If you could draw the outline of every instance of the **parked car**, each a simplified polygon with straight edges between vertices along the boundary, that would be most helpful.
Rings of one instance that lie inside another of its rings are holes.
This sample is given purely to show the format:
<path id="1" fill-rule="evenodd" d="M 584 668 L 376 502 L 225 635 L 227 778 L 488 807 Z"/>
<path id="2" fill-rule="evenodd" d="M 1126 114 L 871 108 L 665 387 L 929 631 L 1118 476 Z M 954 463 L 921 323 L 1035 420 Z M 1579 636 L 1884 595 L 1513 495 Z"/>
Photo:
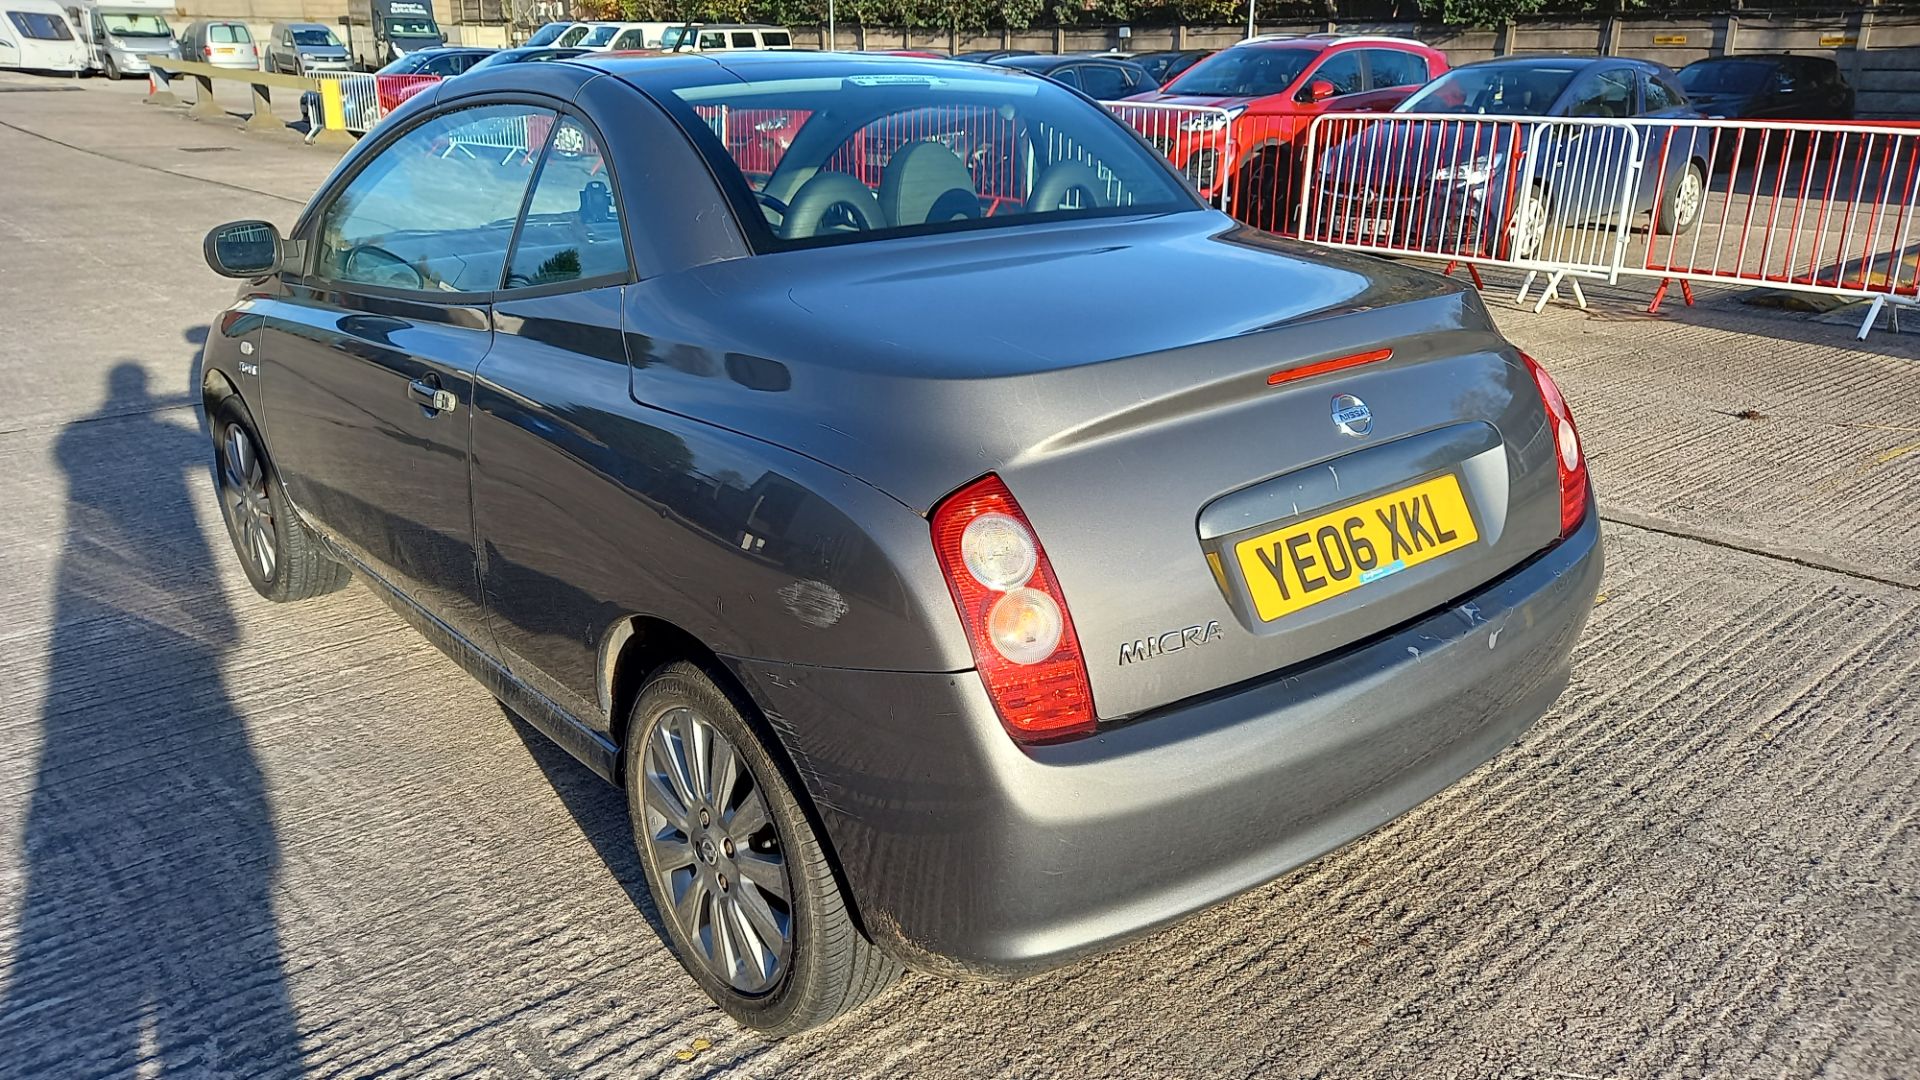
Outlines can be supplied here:
<path id="1" fill-rule="evenodd" d="M 1650 213 L 1660 233 L 1686 232 L 1698 224 L 1707 173 L 1708 133 L 1681 129 L 1668 146 L 1669 128 L 1654 125 L 1597 127 L 1543 124 L 1550 118 L 1696 117 L 1672 70 L 1655 63 L 1621 58 L 1552 56 L 1503 58 L 1454 68 L 1402 103 L 1396 113 L 1464 117 L 1460 122 L 1413 123 L 1367 130 L 1328 151 L 1319 167 L 1320 186 L 1365 218 L 1344 227 L 1361 235 L 1388 235 L 1418 228 L 1467 248 L 1525 257 L 1534 252 L 1549 228 L 1609 219 L 1621 210 L 1616 196 L 1639 158 L 1650 164 L 1639 174 L 1628 213 Z M 1362 189 L 1378 196 L 1354 197 Z"/>
<path id="2" fill-rule="evenodd" d="M 68 14 L 57 0 L 4 0 L 0 5 L 0 69 L 54 72 L 77 76 L 88 70 L 90 55 L 86 42 L 70 21 Z"/>
<path id="3" fill-rule="evenodd" d="M 1248 890 L 1394 819 L 1511 744 L 1559 695 L 1601 574 L 1600 530 L 1572 417 L 1546 371 L 1502 338 L 1476 294 L 1440 276 L 1367 258 L 1315 253 L 1232 224 L 1107 111 L 1053 82 L 977 65 L 826 53 L 742 53 L 504 65 L 445 83 L 389 118 L 390 134 L 351 149 L 284 238 L 264 220 L 221 225 L 205 242 L 213 269 L 246 282 L 206 342 L 202 390 L 221 512 L 247 579 L 269 600 L 304 600 L 360 579 L 528 721 L 625 791 L 651 904 L 693 982 L 742 1023 L 777 1036 L 817 1025 L 884 989 L 903 967 L 975 977 L 1026 975 L 1098 951 Z M 746 176 L 711 123 L 717 114 L 809 116 L 771 176 Z M 966 158 L 937 138 L 878 138 L 876 132 L 973 122 L 981 133 Z M 1022 197 L 987 214 L 975 178 L 1006 168 Z M 503 132 L 524 132 L 523 153 L 456 153 L 465 144 L 501 149 Z M 878 164 L 878 190 L 849 167 Z"/>
<path id="4" fill-rule="evenodd" d="M 792 48 L 791 34 L 787 29 L 765 24 L 696 24 L 672 26 L 662 34 L 658 47 L 666 51 L 689 52 L 709 52 L 751 50 L 788 50 Z"/>
<path id="5" fill-rule="evenodd" d="M 257 71 L 260 67 L 260 53 L 246 24 L 228 20 L 194 20 L 180 33 L 179 40 L 183 57 L 225 68 Z"/>
<path id="6" fill-rule="evenodd" d="M 952 59 L 969 62 L 986 63 L 1008 57 L 1038 55 L 1030 50 L 975 50 L 960 52 L 954 55 Z"/>
<path id="7" fill-rule="evenodd" d="M 502 65 L 568 59 L 591 54 L 589 50 L 570 48 L 523 46 L 498 50 L 480 58 L 466 69 L 467 74 Z"/>
<path id="8" fill-rule="evenodd" d="M 427 48 L 407 53 L 382 67 L 376 74 L 385 75 L 408 75 L 450 78 L 463 74 L 478 64 L 498 54 L 500 50 L 463 46 L 445 46 Z"/>
<path id="9" fill-rule="evenodd" d="M 1742 119 L 1773 120 L 1851 120 L 1855 114 L 1855 93 L 1830 57 L 1744 54 L 1701 60 L 1681 68 L 1676 79 L 1696 108 L 1706 115 Z"/>
<path id="10" fill-rule="evenodd" d="M 586 24 L 586 32 L 573 40 L 569 46 L 592 51 L 621 51 L 647 48 L 647 37 L 645 28 L 642 24 L 607 21 L 597 21 Z"/>
<path id="11" fill-rule="evenodd" d="M 166 17 L 175 9 L 171 0 L 70 0 L 67 10 L 74 27 L 86 41 L 90 54 L 90 67 L 111 80 L 150 74 L 153 59 L 181 59 L 180 45 Z"/>
<path id="12" fill-rule="evenodd" d="M 554 46 L 558 44 L 558 39 L 573 27 L 588 25 L 577 21 L 564 20 L 545 23 L 533 32 L 523 44 L 528 47 L 545 46 Z"/>
<path id="13" fill-rule="evenodd" d="M 1210 134 L 1209 124 L 1218 129 L 1215 139 L 1160 137 L 1160 146 L 1208 198 L 1216 198 L 1230 175 L 1234 217 L 1266 229 L 1278 228 L 1285 210 L 1296 200 L 1297 142 L 1315 118 L 1327 112 L 1387 111 L 1448 67 L 1444 54 L 1418 41 L 1391 37 L 1321 34 L 1274 39 L 1258 38 L 1223 49 L 1189 67 L 1157 92 L 1134 100 L 1225 109 L 1224 121 L 1196 118 L 1194 134 Z"/>
<path id="14" fill-rule="evenodd" d="M 266 71 L 300 76 L 317 71 L 348 71 L 350 67 L 347 49 L 329 26 L 315 23 L 276 23 L 272 26 L 266 51 Z"/>
<path id="15" fill-rule="evenodd" d="M 1159 84 L 1164 85 L 1203 59 L 1212 55 L 1216 50 L 1171 50 L 1131 54 L 1128 58 L 1146 70 Z"/>
<path id="16" fill-rule="evenodd" d="M 1076 89 L 1099 101 L 1112 101 L 1158 90 L 1158 84 L 1144 68 L 1130 61 L 1116 58 L 1062 55 L 1009 56 L 993 60 L 989 64 L 1034 72 Z"/>

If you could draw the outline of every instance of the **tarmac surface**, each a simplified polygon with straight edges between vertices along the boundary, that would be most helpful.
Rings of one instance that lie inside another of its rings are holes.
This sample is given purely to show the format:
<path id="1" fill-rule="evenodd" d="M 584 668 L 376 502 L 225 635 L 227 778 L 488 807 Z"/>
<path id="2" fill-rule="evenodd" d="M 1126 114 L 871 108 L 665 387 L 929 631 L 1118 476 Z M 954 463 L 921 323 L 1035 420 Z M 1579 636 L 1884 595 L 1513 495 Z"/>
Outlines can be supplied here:
<path id="1" fill-rule="evenodd" d="M 1489 282 L 1488 300 L 1509 336 L 1555 371 L 1583 429 L 1608 536 L 1608 575 L 1565 696 L 1516 746 L 1395 824 L 1259 890 L 1107 956 L 1023 983 L 979 986 L 916 976 L 833 1028 L 773 1045 L 739 1030 L 704 1000 L 633 906 L 644 887 L 618 793 L 517 721 L 360 586 L 304 605 L 272 606 L 249 591 L 211 500 L 190 372 L 207 323 L 234 295 L 200 260 L 205 229 L 244 216 L 289 223 L 334 161 L 326 151 L 140 105 L 142 85 L 0 75 L 0 1076 L 1562 1077 L 1891 1077 L 1920 1075 L 1920 360 L 1920 339 L 1739 306 L 1721 294 L 1647 318 L 1645 289 L 1590 290 L 1593 310 L 1512 308 L 1509 280 Z"/>

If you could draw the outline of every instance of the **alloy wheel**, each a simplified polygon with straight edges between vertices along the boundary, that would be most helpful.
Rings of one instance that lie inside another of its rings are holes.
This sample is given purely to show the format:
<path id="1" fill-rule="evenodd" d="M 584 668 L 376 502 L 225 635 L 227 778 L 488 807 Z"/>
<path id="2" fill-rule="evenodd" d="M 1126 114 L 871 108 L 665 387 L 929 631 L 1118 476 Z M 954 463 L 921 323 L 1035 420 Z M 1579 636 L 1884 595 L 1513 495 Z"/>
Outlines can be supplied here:
<path id="1" fill-rule="evenodd" d="M 272 581 L 277 564 L 273 510 L 268 494 L 265 468 L 247 432 L 238 424 L 228 424 L 222 443 L 221 467 L 222 504 L 237 547 L 263 581 Z"/>
<path id="2" fill-rule="evenodd" d="M 766 799 L 738 751 L 722 733 L 691 708 L 678 707 L 664 713 L 647 736 L 642 774 L 644 815 L 642 835 L 670 908 L 664 915 L 673 920 L 693 949 L 701 965 L 736 991 L 754 996 L 774 990 L 790 962 L 793 938 L 793 885 Z"/>
<path id="3" fill-rule="evenodd" d="M 1692 224 L 1699 211 L 1702 200 L 1704 185 L 1698 173 L 1689 167 L 1684 173 L 1675 197 L 1675 224 L 1682 229 Z"/>
<path id="4" fill-rule="evenodd" d="M 1513 255 L 1518 258 L 1530 258 L 1536 253 L 1543 240 L 1547 225 L 1547 209 L 1545 203 L 1537 193 L 1529 193 L 1522 202 L 1511 228 L 1512 248 Z"/>

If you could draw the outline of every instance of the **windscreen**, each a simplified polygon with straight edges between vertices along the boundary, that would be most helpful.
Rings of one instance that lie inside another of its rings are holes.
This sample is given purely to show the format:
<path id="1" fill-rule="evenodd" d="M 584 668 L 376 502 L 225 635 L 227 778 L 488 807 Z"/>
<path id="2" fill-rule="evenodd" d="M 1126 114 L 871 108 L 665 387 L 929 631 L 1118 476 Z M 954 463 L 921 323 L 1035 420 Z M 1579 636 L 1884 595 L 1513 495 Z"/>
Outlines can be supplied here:
<path id="1" fill-rule="evenodd" d="M 543 46 L 551 43 L 560 37 L 570 24 L 557 22 L 546 24 L 539 29 L 525 42 L 525 46 Z"/>
<path id="2" fill-rule="evenodd" d="M 438 37 L 438 28 L 431 19 L 420 17 L 404 17 L 386 19 L 387 34 L 391 38 L 422 37 Z"/>
<path id="3" fill-rule="evenodd" d="M 736 199 L 753 198 L 759 247 L 854 242 L 891 236 L 1019 226 L 1063 218 L 1198 209 L 1196 201 L 1165 164 L 1108 113 L 1053 82 L 987 70 L 982 75 L 878 73 L 725 83 L 674 90 L 679 105 L 669 109 L 702 149 Z"/>
<path id="4" fill-rule="evenodd" d="M 670 51 L 676 49 L 691 39 L 693 31 L 686 27 L 674 27 L 664 31 L 661 41 L 661 49 Z"/>
<path id="5" fill-rule="evenodd" d="M 1499 65 L 1456 69 L 1440 77 L 1396 107 L 1396 112 L 1484 115 L 1547 115 L 1576 73 L 1574 67 L 1520 66 Z"/>
<path id="6" fill-rule="evenodd" d="M 1773 70 L 1772 65 L 1758 62 L 1733 60 L 1696 63 L 1685 68 L 1677 75 L 1682 86 L 1692 96 L 1729 94 L 1742 95 L 1749 94 L 1759 90 Z"/>
<path id="7" fill-rule="evenodd" d="M 296 46 L 315 47 L 340 47 L 340 41 L 329 28 L 299 28 L 292 31 Z"/>
<path id="8" fill-rule="evenodd" d="M 1162 88 L 1163 93 L 1199 96 L 1258 97 L 1282 93 L 1296 80 L 1318 53 L 1307 48 L 1280 48 L 1242 47 L 1226 49 L 1200 61 Z"/>
<path id="9" fill-rule="evenodd" d="M 616 26 L 599 26 L 592 29 L 585 39 L 580 44 L 585 47 L 592 48 L 603 48 L 610 43 L 621 28 Z"/>
<path id="10" fill-rule="evenodd" d="M 172 37 L 170 26 L 157 15 L 142 13 L 102 13 L 101 18 L 106 30 L 110 35 L 118 37 L 163 39 Z"/>

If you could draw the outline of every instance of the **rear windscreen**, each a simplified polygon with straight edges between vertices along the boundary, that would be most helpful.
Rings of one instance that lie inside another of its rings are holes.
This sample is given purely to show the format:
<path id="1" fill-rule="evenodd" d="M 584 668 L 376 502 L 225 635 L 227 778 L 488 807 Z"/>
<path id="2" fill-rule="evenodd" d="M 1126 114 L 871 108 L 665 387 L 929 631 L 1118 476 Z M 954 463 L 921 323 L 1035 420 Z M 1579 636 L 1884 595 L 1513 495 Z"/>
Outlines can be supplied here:
<path id="1" fill-rule="evenodd" d="M 252 39 L 246 27 L 238 24 L 214 24 L 208 28 L 208 40 L 217 43 L 251 43 Z"/>
<path id="2" fill-rule="evenodd" d="M 934 74 L 908 74 L 895 70 L 747 82 L 729 81 L 674 90 L 668 109 L 696 141 L 740 204 L 761 246 L 854 242 L 896 235 L 1018 227 L 1049 219 L 1197 209 L 1197 203 L 1167 165 L 1109 113 L 1053 82 L 1000 69 L 953 65 Z"/>

